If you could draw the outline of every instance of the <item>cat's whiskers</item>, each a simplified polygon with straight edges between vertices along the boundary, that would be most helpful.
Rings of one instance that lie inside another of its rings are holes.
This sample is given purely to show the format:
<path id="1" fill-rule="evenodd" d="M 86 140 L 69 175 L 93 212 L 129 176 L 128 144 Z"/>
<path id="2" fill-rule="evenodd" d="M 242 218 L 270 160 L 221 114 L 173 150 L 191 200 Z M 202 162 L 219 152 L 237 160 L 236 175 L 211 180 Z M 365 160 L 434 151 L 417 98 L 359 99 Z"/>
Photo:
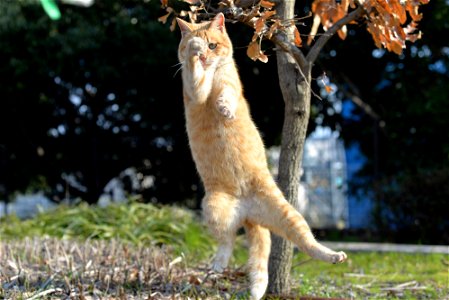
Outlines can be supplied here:
<path id="1" fill-rule="evenodd" d="M 173 78 L 177 75 L 179 71 L 183 69 L 183 66 L 184 62 L 180 62 L 176 64 L 171 67 L 175 67 L 180 66 L 175 72 L 173 76 Z"/>

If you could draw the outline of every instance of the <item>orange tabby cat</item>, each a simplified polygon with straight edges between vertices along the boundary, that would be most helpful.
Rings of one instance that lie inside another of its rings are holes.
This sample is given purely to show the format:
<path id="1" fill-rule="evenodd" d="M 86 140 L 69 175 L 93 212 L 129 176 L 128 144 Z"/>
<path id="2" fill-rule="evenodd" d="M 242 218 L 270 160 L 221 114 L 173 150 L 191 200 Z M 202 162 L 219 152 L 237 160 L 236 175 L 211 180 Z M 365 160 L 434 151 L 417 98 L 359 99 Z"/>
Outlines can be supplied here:
<path id="1" fill-rule="evenodd" d="M 249 270 L 251 299 L 259 299 L 264 295 L 268 281 L 268 261 L 271 241 L 269 230 L 293 242 L 303 251 L 312 257 L 331 263 L 343 262 L 346 258 L 345 252 L 335 252 L 318 243 L 302 215 L 291 205 L 287 202 L 271 175 L 267 163 L 264 144 L 250 114 L 236 66 L 233 59 L 233 48 L 225 27 L 225 17 L 220 13 L 212 21 L 196 24 L 177 19 L 182 35 L 178 51 L 178 57 L 182 67 L 183 92 L 186 120 L 186 126 L 191 150 L 197 169 L 205 188 L 205 196 L 202 202 L 203 216 L 213 235 L 218 239 L 219 247 L 211 268 L 219 273 L 226 267 L 232 252 L 235 235 L 239 227 L 244 227 L 249 241 Z"/>

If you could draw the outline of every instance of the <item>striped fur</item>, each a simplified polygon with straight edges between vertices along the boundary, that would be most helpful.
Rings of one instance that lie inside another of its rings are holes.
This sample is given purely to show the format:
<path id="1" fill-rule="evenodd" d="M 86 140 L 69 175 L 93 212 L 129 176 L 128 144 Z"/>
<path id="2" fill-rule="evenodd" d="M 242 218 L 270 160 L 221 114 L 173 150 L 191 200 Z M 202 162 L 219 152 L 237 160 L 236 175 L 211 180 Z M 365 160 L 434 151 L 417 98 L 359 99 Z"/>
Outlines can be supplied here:
<path id="1" fill-rule="evenodd" d="M 251 116 L 233 57 L 232 43 L 226 32 L 223 14 L 218 14 L 212 21 L 196 24 L 177 19 L 182 35 L 178 51 L 178 57 L 182 67 L 183 90 L 187 132 L 191 150 L 197 169 L 205 188 L 205 196 L 202 202 L 203 217 L 219 244 L 217 253 L 212 266 L 214 270 L 220 272 L 226 267 L 232 252 L 236 232 L 241 226 L 245 228 L 249 243 L 249 270 L 251 299 L 259 299 L 264 295 L 268 280 L 268 260 L 270 248 L 270 231 L 292 241 L 303 251 L 312 257 L 331 263 L 344 262 L 347 254 L 329 249 L 317 242 L 303 216 L 287 202 L 270 174 L 265 154 L 264 144 Z"/>

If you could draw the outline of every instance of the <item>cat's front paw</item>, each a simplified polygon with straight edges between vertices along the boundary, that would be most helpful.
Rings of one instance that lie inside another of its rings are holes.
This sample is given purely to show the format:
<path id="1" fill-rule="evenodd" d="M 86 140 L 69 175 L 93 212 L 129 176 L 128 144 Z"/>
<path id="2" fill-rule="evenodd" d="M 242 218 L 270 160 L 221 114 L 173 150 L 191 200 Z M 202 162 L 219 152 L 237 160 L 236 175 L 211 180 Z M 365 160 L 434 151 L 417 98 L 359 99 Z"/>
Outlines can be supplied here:
<path id="1" fill-rule="evenodd" d="M 332 263 L 334 264 L 341 263 L 345 261 L 346 261 L 347 257 L 346 253 L 341 251 L 332 255 Z"/>
<path id="2" fill-rule="evenodd" d="M 228 119 L 234 119 L 235 117 L 235 116 L 231 111 L 226 105 L 218 105 L 218 109 L 221 114 Z"/>
<path id="3" fill-rule="evenodd" d="M 230 104 L 225 99 L 225 95 L 222 95 L 218 98 L 217 102 L 217 106 L 219 113 L 228 119 L 234 119 L 235 117 L 235 113 Z"/>

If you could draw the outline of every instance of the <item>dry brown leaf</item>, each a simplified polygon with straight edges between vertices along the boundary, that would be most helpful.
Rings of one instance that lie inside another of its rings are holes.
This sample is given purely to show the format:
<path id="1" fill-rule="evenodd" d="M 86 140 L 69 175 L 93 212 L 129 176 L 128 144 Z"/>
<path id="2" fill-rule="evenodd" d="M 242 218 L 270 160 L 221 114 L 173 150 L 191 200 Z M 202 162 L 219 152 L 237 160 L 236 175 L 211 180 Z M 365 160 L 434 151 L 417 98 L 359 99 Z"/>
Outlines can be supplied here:
<path id="1" fill-rule="evenodd" d="M 394 40 L 389 44 L 390 46 L 390 50 L 399 55 L 402 54 L 403 49 L 403 45 L 398 40 Z"/>
<path id="2" fill-rule="evenodd" d="M 164 24 L 166 23 L 167 19 L 170 14 L 171 13 L 167 13 L 167 14 L 158 18 L 158 21 Z"/>
<path id="3" fill-rule="evenodd" d="M 415 32 L 417 29 L 417 23 L 416 23 L 412 21 L 405 29 L 404 27 L 404 32 L 406 33 L 407 37 L 406 39 L 412 42 L 414 42 L 422 37 L 422 32 L 420 31 L 419 30 L 416 34 Z"/>
<path id="4" fill-rule="evenodd" d="M 297 47 L 301 47 L 302 45 L 302 40 L 298 29 L 295 25 L 294 27 L 294 42 Z"/>
<path id="5" fill-rule="evenodd" d="M 261 17 L 259 17 L 255 23 L 255 33 L 259 35 L 265 26 L 265 20 Z"/>
<path id="6" fill-rule="evenodd" d="M 267 34 L 266 35 L 268 39 L 272 39 L 271 38 L 273 34 L 281 25 L 279 20 L 275 20 L 275 22 L 271 25 L 269 30 Z"/>
<path id="7" fill-rule="evenodd" d="M 259 35 L 256 33 L 254 33 L 251 41 L 254 42 L 259 38 Z"/>
<path id="8" fill-rule="evenodd" d="M 170 31 L 173 31 L 171 32 L 175 31 L 177 23 L 175 17 L 172 21 L 170 28 Z"/>
<path id="9" fill-rule="evenodd" d="M 407 1 L 406 5 L 406 9 L 409 13 L 409 14 L 413 21 L 420 21 L 422 18 L 422 14 L 419 13 L 418 10 L 419 9 L 417 5 L 413 5 L 413 2 L 409 1 Z"/>
<path id="10" fill-rule="evenodd" d="M 416 42 L 417 40 L 422 38 L 422 32 L 418 32 L 417 34 L 411 34 L 407 36 L 407 40 L 411 41 L 412 42 Z"/>
<path id="11" fill-rule="evenodd" d="M 316 4 L 315 7 L 312 4 L 312 10 L 315 14 L 319 15 L 324 29 L 325 30 L 332 26 L 334 17 L 338 12 L 338 6 L 335 0 L 315 0 L 313 4 Z"/>
<path id="12" fill-rule="evenodd" d="M 158 18 L 158 21 L 164 24 L 167 22 L 167 19 L 173 11 L 174 10 L 170 7 L 167 7 L 166 10 L 168 13 L 165 15 Z"/>
<path id="13" fill-rule="evenodd" d="M 267 1 L 268 0 L 261 0 L 260 3 L 261 6 L 265 8 L 270 9 L 270 8 L 274 7 L 275 3 Z"/>
<path id="14" fill-rule="evenodd" d="M 247 53 L 248 57 L 249 57 L 254 61 L 258 59 L 260 52 L 260 47 L 258 42 L 256 41 L 252 41 L 249 45 L 247 49 Z"/>
<path id="15" fill-rule="evenodd" d="M 368 30 L 371 34 L 375 43 L 376 47 L 381 48 L 382 46 L 382 44 L 379 37 L 378 29 L 375 27 L 373 23 L 368 23 Z"/>
<path id="16" fill-rule="evenodd" d="M 354 4 L 352 0 L 342 0 L 341 3 L 338 3 L 334 0 L 315 0 L 312 5 L 312 11 L 314 15 L 314 18 L 311 30 L 308 39 L 307 44 L 310 45 L 315 35 L 317 34 L 320 23 L 323 27 L 324 31 L 326 31 L 338 21 L 347 15 L 349 6 Z M 345 25 L 337 32 L 340 38 L 344 40 L 347 34 L 347 29 Z"/>
<path id="17" fill-rule="evenodd" d="M 395 34 L 395 36 L 400 38 L 401 40 L 405 40 L 406 38 L 406 33 L 404 31 L 403 26 L 402 28 L 399 24 L 395 24 L 393 28 L 392 29 L 394 30 Z"/>
<path id="18" fill-rule="evenodd" d="M 259 45 L 258 41 L 252 41 L 249 45 L 247 49 L 247 54 L 253 61 L 259 60 L 265 63 L 268 61 L 268 57 L 262 52 L 260 48 L 260 43 Z"/>
<path id="19" fill-rule="evenodd" d="M 196 5 L 202 1 L 200 0 L 182 0 L 182 1 L 187 3 L 191 5 Z"/>
<path id="20" fill-rule="evenodd" d="M 202 281 L 198 276 L 194 275 L 190 275 L 189 282 L 191 284 L 195 285 L 199 285 L 203 282 Z"/>
<path id="21" fill-rule="evenodd" d="M 337 33 L 340 38 L 340 39 L 345 40 L 345 39 L 347 35 L 347 29 L 346 25 L 344 26 L 339 30 L 338 29 Z"/>
<path id="22" fill-rule="evenodd" d="M 326 91 L 328 94 L 333 92 L 334 90 L 331 86 L 327 85 L 324 86 L 324 87 Z"/>
<path id="23" fill-rule="evenodd" d="M 270 11 L 266 11 L 262 13 L 262 16 L 264 20 L 268 20 L 269 19 L 274 15 L 276 14 L 276 10 L 268 10 Z"/>
<path id="24" fill-rule="evenodd" d="M 344 12 L 347 13 L 349 5 L 349 2 L 351 1 L 347 0 L 342 0 L 340 6 L 341 4 L 341 8 L 342 7 Z"/>
<path id="25" fill-rule="evenodd" d="M 258 60 L 259 60 L 264 63 L 267 63 L 268 61 L 268 57 L 261 51 L 259 55 Z"/>
<path id="26" fill-rule="evenodd" d="M 351 0 L 349 2 L 349 6 L 353 9 L 355 9 L 356 8 L 355 1 Z"/>
<path id="27" fill-rule="evenodd" d="M 394 14 L 398 17 L 400 23 L 403 24 L 405 23 L 407 19 L 405 7 L 401 4 L 399 0 L 390 0 L 390 5 L 392 6 Z"/>
<path id="28" fill-rule="evenodd" d="M 381 47 L 382 46 L 388 50 L 400 55 L 405 47 L 406 40 L 415 41 L 420 37 L 420 33 L 415 33 L 417 24 L 415 20 L 419 20 L 422 16 L 418 12 L 418 6 L 423 2 L 417 1 L 409 1 L 402 3 L 398 0 L 378 0 L 374 1 L 370 1 L 369 7 L 373 9 L 369 15 L 368 30 L 371 34 L 377 47 Z M 412 20 L 407 26 L 403 25 L 407 22 L 407 12 Z"/>
<path id="29" fill-rule="evenodd" d="M 161 6 L 162 8 L 166 8 L 168 5 L 168 0 L 161 0 Z"/>
<path id="30" fill-rule="evenodd" d="M 188 11 L 188 14 L 191 21 L 195 23 L 197 20 L 197 16 L 196 12 Z"/>
<path id="31" fill-rule="evenodd" d="M 249 12 L 245 18 L 247 20 L 251 20 L 255 17 L 259 16 L 260 14 L 259 9 L 261 9 L 257 6 L 253 6 L 255 7 L 252 7 L 251 11 Z"/>

